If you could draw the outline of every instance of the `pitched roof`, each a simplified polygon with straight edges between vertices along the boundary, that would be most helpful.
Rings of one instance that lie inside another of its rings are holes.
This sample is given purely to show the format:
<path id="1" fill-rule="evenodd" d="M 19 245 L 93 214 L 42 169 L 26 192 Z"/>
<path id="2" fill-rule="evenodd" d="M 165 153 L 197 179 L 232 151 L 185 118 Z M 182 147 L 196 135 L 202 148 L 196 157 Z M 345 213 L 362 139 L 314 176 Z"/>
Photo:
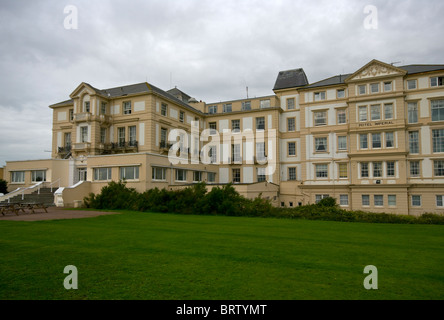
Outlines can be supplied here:
<path id="1" fill-rule="evenodd" d="M 404 70 L 407 71 L 408 74 L 413 74 L 427 72 L 433 71 L 444 70 L 444 65 L 440 64 L 442 65 L 414 65 L 400 66 L 399 68 Z"/>
<path id="2" fill-rule="evenodd" d="M 289 88 L 300 87 L 309 84 L 307 77 L 303 69 L 299 68 L 300 69 L 295 69 L 284 71 L 280 71 L 277 77 L 273 90 L 277 90 Z"/>
<path id="3" fill-rule="evenodd" d="M 312 88 L 326 86 L 334 85 L 339 84 L 343 84 L 345 83 L 345 79 L 351 75 L 352 74 L 346 74 L 344 75 L 339 75 L 335 76 L 316 82 L 305 87 L 303 88 Z"/>

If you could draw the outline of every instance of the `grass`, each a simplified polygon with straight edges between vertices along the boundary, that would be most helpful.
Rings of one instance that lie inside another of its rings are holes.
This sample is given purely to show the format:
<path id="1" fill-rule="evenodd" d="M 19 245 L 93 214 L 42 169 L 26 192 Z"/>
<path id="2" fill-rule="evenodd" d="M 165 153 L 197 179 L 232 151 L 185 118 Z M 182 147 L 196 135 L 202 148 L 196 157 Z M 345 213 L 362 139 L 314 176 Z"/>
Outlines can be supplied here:
<path id="1" fill-rule="evenodd" d="M 83 219 L 28 222 L 0 221 L 0 299 L 66 300 L 77 299 L 217 300 L 260 300 L 341 299 L 440 300 L 444 298 L 444 225 L 412 225 L 378 224 L 214 216 L 192 216 L 121 211 L 122 214 Z M 366 290 L 362 284 L 366 276 L 363 272 L 365 265 L 375 265 L 378 270 L 378 290 Z M 78 270 L 78 290 L 66 290 L 62 284 L 66 276 L 63 272 L 66 265 L 75 265 Z"/>

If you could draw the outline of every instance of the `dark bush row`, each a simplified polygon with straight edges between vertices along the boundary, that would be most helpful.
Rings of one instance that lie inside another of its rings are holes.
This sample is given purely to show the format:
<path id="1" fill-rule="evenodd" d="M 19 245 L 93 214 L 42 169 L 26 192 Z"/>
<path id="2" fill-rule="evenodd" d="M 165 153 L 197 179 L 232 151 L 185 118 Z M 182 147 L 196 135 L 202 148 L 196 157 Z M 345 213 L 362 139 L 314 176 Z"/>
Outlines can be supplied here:
<path id="1" fill-rule="evenodd" d="M 418 217 L 406 215 L 343 210 L 336 203 L 336 198 L 324 198 L 319 203 L 291 208 L 280 208 L 272 206 L 271 201 L 258 197 L 254 199 L 248 199 L 240 195 L 231 184 L 220 187 L 214 187 L 208 192 L 204 183 L 200 183 L 180 190 L 171 191 L 164 189 L 154 188 L 141 193 L 132 188 L 127 188 L 125 181 L 118 182 L 110 182 L 107 186 L 103 187 L 100 194 L 91 194 L 83 200 L 87 208 L 104 209 L 119 209 L 168 213 L 210 215 L 247 216 L 285 218 L 296 218 L 314 220 L 322 220 L 352 222 L 436 224 L 444 224 L 444 216 L 436 214 L 424 214 Z"/>

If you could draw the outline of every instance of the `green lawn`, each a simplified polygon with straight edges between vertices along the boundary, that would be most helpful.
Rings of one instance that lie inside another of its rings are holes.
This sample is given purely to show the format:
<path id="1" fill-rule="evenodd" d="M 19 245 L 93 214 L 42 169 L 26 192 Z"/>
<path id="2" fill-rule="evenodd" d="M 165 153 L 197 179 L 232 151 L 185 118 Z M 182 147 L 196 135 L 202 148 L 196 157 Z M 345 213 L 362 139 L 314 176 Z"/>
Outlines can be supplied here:
<path id="1" fill-rule="evenodd" d="M 240 300 L 247 299 L 273 300 L 314 299 L 444 299 L 444 226 L 432 225 L 403 225 L 358 223 L 213 216 L 192 216 L 130 212 L 122 214 L 83 219 L 33 222 L 0 221 L 0 299 L 163 299 L 167 300 L 204 299 Z M 363 272 L 365 265 L 375 265 L 378 270 L 378 290 L 366 290 L 362 284 L 366 276 Z M 78 270 L 78 290 L 66 290 L 62 284 L 66 276 L 63 272 L 66 265 L 75 265 Z"/>

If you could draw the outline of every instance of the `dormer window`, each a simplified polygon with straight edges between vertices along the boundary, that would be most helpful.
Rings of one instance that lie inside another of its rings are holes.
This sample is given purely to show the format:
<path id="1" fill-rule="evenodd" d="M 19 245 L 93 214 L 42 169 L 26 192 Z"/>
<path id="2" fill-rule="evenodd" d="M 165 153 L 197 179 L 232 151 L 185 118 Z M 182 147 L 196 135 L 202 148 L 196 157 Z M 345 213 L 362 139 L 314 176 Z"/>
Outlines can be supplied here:
<path id="1" fill-rule="evenodd" d="M 90 101 L 85 101 L 84 104 L 84 112 L 89 113 L 90 111 Z"/>
<path id="2" fill-rule="evenodd" d="M 131 114 L 131 102 L 129 101 L 123 103 L 123 108 L 124 114 Z"/>
<path id="3" fill-rule="evenodd" d="M 325 91 L 321 91 L 323 92 L 318 92 L 314 93 L 314 100 L 317 101 L 325 100 L 326 96 L 325 93 Z"/>

